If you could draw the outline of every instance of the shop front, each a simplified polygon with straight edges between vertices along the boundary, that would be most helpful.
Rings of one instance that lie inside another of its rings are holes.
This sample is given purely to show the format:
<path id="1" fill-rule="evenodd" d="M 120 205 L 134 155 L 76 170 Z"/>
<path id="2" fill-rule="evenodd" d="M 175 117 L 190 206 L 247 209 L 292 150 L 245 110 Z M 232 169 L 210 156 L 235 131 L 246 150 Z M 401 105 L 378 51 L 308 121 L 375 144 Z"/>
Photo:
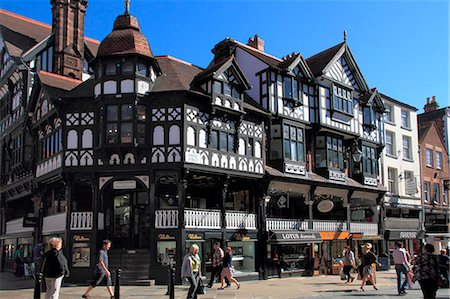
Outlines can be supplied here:
<path id="1" fill-rule="evenodd" d="M 320 247 L 315 247 L 315 268 L 319 268 L 319 273 L 332 274 L 339 274 L 340 261 L 342 260 L 342 254 L 344 247 L 350 243 L 349 239 L 350 235 L 349 231 L 339 232 L 330 232 L 326 231 L 324 232 L 320 232 L 320 236 L 323 241 Z"/>
<path id="2" fill-rule="evenodd" d="M 318 231 L 293 231 L 289 230 L 287 231 L 270 231 L 268 240 L 266 261 L 267 265 L 268 277 L 282 277 L 298 275 L 313 275 L 314 257 L 314 248 L 323 242 Z"/>
<path id="3" fill-rule="evenodd" d="M 70 239 L 71 245 L 71 251 L 67 257 L 71 259 L 71 273 L 69 281 L 81 281 L 92 274 L 91 266 L 94 266 L 95 262 L 91 260 L 93 256 L 92 251 L 93 248 L 91 242 L 91 233 L 78 233 L 76 234 L 72 234 Z"/>
<path id="4" fill-rule="evenodd" d="M 393 263 L 392 252 L 395 248 L 397 242 L 401 242 L 404 244 L 404 248 L 410 253 L 412 260 L 414 257 L 414 255 L 418 255 L 421 253 L 423 240 L 425 237 L 425 231 L 421 230 L 417 231 L 407 230 L 388 230 L 384 233 L 387 238 L 388 246 L 390 253 L 390 257 L 391 266 Z"/>
<path id="5" fill-rule="evenodd" d="M 232 263 L 235 270 L 234 274 L 236 277 L 252 279 L 257 279 L 258 276 L 256 258 L 257 234 L 258 232 L 254 231 L 241 230 L 233 232 L 228 232 L 226 236 L 226 245 L 223 247 L 231 247 L 233 252 L 233 256 Z"/>
<path id="6" fill-rule="evenodd" d="M 21 262 L 27 263 L 32 268 L 32 257 L 33 241 L 33 237 L 29 236 L 30 237 L 21 236 L 23 237 L 9 237 L 2 240 L 2 252 L 2 271 L 15 272 L 22 276 L 29 274 L 25 272 L 25 268 L 20 269 L 20 271 L 16 272 L 17 263 L 15 263 L 16 251 L 20 250 L 22 252 L 20 255 Z M 22 264 L 20 266 L 24 267 Z"/>

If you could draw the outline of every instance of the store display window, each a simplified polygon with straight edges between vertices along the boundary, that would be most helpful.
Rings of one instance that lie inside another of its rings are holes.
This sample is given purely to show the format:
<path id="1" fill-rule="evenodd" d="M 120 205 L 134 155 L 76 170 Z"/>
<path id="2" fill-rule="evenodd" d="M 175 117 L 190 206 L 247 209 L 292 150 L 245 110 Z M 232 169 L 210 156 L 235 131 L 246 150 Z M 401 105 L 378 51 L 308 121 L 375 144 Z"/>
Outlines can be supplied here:
<path id="1" fill-rule="evenodd" d="M 236 272 L 251 272 L 255 271 L 255 241 L 231 241 L 227 243 L 227 246 L 231 247 L 233 251 L 233 256 L 232 263 L 234 267 Z"/>
<path id="2" fill-rule="evenodd" d="M 72 266 L 75 267 L 90 267 L 90 247 L 89 243 L 85 242 L 74 242 L 73 245 L 73 251 L 72 262 L 73 262 Z"/>
<path id="3" fill-rule="evenodd" d="M 176 241 L 158 241 L 157 244 L 157 254 L 158 262 L 164 264 L 166 263 L 168 259 L 174 259 L 176 251 Z"/>

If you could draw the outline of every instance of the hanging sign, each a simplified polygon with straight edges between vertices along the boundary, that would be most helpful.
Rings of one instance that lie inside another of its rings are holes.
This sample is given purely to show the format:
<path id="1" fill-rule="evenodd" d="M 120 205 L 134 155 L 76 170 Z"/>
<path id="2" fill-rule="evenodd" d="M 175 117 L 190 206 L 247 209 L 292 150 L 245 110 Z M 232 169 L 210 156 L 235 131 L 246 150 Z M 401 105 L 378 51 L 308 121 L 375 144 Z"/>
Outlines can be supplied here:
<path id="1" fill-rule="evenodd" d="M 317 210 L 321 212 L 322 213 L 327 213 L 333 210 L 334 206 L 334 203 L 330 200 L 326 199 L 321 201 L 317 204 Z"/>

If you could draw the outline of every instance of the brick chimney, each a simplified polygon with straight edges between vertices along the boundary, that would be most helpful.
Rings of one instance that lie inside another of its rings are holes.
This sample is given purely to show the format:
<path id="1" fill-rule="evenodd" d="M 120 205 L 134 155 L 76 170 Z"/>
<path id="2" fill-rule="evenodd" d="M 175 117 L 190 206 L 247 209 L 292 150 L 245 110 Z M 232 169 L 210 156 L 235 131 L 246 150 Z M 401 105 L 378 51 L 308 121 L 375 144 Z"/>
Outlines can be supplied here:
<path id="1" fill-rule="evenodd" d="M 55 55 L 54 60 L 54 72 L 60 75 L 66 76 L 81 80 L 82 78 L 84 47 L 84 19 L 87 6 L 87 0 L 51 0 L 52 10 L 52 32 L 55 38 L 54 51 Z"/>
<path id="2" fill-rule="evenodd" d="M 256 33 L 254 36 L 254 37 L 248 39 L 248 45 L 263 52 L 264 52 L 264 40 L 260 38 Z"/>
<path id="3" fill-rule="evenodd" d="M 434 96 L 433 95 L 430 101 L 430 98 L 427 98 L 427 102 L 424 106 L 424 108 L 423 108 L 425 113 L 432 111 L 434 111 L 438 109 L 439 107 L 438 103 L 436 101 L 436 97 Z"/>

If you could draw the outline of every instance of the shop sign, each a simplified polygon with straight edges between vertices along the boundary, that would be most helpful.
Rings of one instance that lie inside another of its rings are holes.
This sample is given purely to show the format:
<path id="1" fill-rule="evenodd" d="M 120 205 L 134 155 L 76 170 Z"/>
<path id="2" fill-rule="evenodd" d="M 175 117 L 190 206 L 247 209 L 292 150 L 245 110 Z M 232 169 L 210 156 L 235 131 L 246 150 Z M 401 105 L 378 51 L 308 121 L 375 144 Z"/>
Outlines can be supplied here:
<path id="1" fill-rule="evenodd" d="M 391 240 L 402 239 L 420 239 L 424 238 L 424 234 L 423 231 L 390 231 L 389 235 L 389 239 Z"/>
<path id="2" fill-rule="evenodd" d="M 175 236 L 167 234 L 158 234 L 158 239 L 161 240 L 175 240 Z"/>
<path id="3" fill-rule="evenodd" d="M 24 216 L 23 219 L 23 227 L 37 227 L 39 224 L 39 219 L 38 217 L 34 217 Z"/>
<path id="4" fill-rule="evenodd" d="M 123 181 L 114 181 L 113 184 L 113 189 L 118 190 L 132 189 L 136 189 L 136 181 L 132 180 L 125 180 Z"/>
<path id="5" fill-rule="evenodd" d="M 317 234 L 311 233 L 282 233 L 281 236 L 283 240 L 291 240 L 310 239 L 315 239 L 320 237 L 315 235 Z"/>
<path id="6" fill-rule="evenodd" d="M 193 240 L 202 240 L 203 238 L 202 236 L 194 233 L 188 233 L 187 235 L 188 239 Z"/>
<path id="7" fill-rule="evenodd" d="M 86 236 L 80 235 L 74 235 L 73 237 L 73 241 L 78 242 L 83 242 L 90 241 L 90 238 Z"/>
<path id="8" fill-rule="evenodd" d="M 414 178 L 407 178 L 405 181 L 405 191 L 406 195 L 415 195 L 413 194 L 417 193 L 417 187 L 416 178 L 412 177 Z"/>
<path id="9" fill-rule="evenodd" d="M 250 237 L 246 234 L 238 233 L 234 233 L 233 235 L 233 239 L 239 241 L 251 240 L 250 239 Z"/>
<path id="10" fill-rule="evenodd" d="M 190 151 L 187 151 L 186 154 L 186 162 L 198 164 L 202 164 L 202 162 L 201 155 L 198 153 Z"/>
<path id="11" fill-rule="evenodd" d="M 334 203 L 330 200 L 326 199 L 321 201 L 317 204 L 317 209 L 322 213 L 328 213 L 333 210 L 334 207 Z"/>

